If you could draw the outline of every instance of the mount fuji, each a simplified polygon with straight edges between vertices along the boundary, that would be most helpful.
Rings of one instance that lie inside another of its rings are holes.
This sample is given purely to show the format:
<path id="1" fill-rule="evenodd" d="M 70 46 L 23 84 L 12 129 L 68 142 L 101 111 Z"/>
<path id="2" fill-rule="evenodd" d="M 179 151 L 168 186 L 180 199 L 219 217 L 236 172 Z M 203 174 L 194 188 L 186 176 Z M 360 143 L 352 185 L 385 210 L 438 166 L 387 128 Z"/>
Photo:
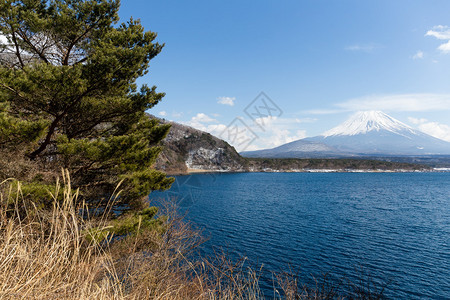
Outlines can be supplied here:
<path id="1" fill-rule="evenodd" d="M 319 136 L 302 139 L 272 149 L 244 152 L 241 155 L 249 157 L 300 158 L 305 157 L 330 157 L 373 156 L 414 156 L 437 155 L 450 155 L 450 143 L 439 139 L 414 129 L 403 123 L 380 111 L 363 111 L 355 114 L 338 126 L 327 131 Z"/>

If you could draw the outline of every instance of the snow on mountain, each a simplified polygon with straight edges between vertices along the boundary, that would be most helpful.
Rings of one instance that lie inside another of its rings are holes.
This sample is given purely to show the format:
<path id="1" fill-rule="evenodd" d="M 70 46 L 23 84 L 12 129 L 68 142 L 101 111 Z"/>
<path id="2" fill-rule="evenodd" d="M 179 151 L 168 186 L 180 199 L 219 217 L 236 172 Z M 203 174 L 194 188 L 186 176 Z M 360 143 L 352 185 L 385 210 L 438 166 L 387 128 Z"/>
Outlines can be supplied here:
<path id="1" fill-rule="evenodd" d="M 380 111 L 359 111 L 343 123 L 334 128 L 323 133 L 324 137 L 343 135 L 350 135 L 365 134 L 371 131 L 375 131 L 386 130 L 393 133 L 402 134 L 402 132 L 406 132 L 414 134 L 419 134 L 416 130 Z"/>
<path id="2" fill-rule="evenodd" d="M 450 154 L 450 143 L 436 138 L 414 129 L 403 123 L 380 111 L 363 111 L 353 115 L 347 120 L 341 124 L 320 136 L 306 139 L 311 141 L 320 142 L 335 148 L 340 151 L 350 153 L 368 155 L 446 155 Z"/>
<path id="3" fill-rule="evenodd" d="M 271 149 L 250 152 L 242 154 L 245 156 L 258 157 L 312 157 L 365 156 L 369 155 L 382 156 L 405 156 L 442 155 L 450 155 L 450 143 L 436 138 L 414 129 L 399 121 L 380 111 L 363 111 L 353 115 L 343 123 L 319 136 L 302 139 Z"/>

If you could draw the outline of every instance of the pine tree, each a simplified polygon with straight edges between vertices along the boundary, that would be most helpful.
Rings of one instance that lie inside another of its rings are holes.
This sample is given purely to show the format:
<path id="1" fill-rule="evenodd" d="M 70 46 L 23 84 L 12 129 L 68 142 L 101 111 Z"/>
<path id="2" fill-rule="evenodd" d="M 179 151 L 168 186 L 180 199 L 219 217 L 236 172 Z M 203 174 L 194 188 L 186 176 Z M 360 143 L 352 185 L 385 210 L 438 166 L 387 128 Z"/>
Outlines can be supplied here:
<path id="1" fill-rule="evenodd" d="M 174 180 L 151 168 L 161 150 L 159 143 L 169 131 L 169 125 L 161 125 L 155 120 L 148 117 L 145 112 L 162 100 L 164 94 L 156 91 L 156 87 L 137 86 L 136 80 L 148 72 L 150 60 L 160 53 L 163 46 L 155 42 L 156 34 L 145 30 L 138 20 L 131 19 L 127 22 L 119 24 L 118 12 L 119 0 L 0 0 L 0 32 L 3 36 L 0 48 L 0 151 L 8 158 L 13 152 L 17 161 L 25 161 L 38 169 L 33 176 L 34 184 L 46 184 L 44 173 L 56 174 L 63 167 L 70 171 L 73 185 L 80 189 L 83 200 L 92 205 L 101 207 L 105 205 L 118 182 L 122 180 L 120 201 L 115 204 L 123 210 L 144 208 L 147 201 L 147 197 L 151 190 L 167 189 Z M 12 175 L 26 177 L 27 169 Z M 3 169 L 2 177 L 12 176 Z"/>

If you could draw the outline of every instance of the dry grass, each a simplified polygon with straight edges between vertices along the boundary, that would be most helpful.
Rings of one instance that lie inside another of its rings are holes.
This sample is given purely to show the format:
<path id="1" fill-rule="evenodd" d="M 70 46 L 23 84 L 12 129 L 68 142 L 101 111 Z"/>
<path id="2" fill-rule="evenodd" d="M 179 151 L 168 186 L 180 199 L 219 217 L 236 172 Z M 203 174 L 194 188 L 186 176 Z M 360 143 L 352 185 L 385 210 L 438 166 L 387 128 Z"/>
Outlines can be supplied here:
<path id="1" fill-rule="evenodd" d="M 83 230 L 86 225 L 78 216 L 77 211 L 73 205 L 77 192 L 72 192 L 67 178 L 65 188 L 56 192 L 64 194 L 64 201 L 58 204 L 55 200 L 53 210 L 49 213 L 43 213 L 30 204 L 23 214 L 24 201 L 21 197 L 20 185 L 17 186 L 17 191 L 11 189 L 13 185 L 8 185 L 8 181 L 2 183 L 0 225 L 0 299 L 84 299 L 88 298 L 105 299 L 111 299 L 123 294 L 121 286 L 114 283 L 113 276 L 109 278 L 102 275 L 106 272 L 115 275 L 107 269 L 112 263 L 111 256 L 94 244 L 86 244 L 83 234 Z M 8 209 L 8 205 L 12 200 L 16 205 L 12 211 Z M 48 196 L 57 199 L 58 194 Z"/>
<path id="2" fill-rule="evenodd" d="M 120 239 L 109 239 L 103 243 L 89 242 L 86 237 L 90 228 L 109 225 L 106 218 L 94 221 L 79 217 L 80 207 L 74 207 L 79 191 L 71 191 L 69 175 L 64 173 L 62 185 L 58 183 L 55 194 L 49 194 L 54 204 L 51 212 L 41 210 L 26 201 L 21 195 L 20 185 L 14 184 L 7 180 L 0 184 L 0 299 L 264 299 L 259 283 L 259 276 L 262 270 L 248 268 L 245 261 L 232 262 L 223 255 L 218 255 L 211 259 L 193 259 L 195 250 L 202 241 L 201 233 L 195 230 L 171 209 L 164 211 L 167 218 L 165 233 L 148 230 Z M 287 273 L 281 273 L 276 276 L 273 298 L 282 299 L 342 299 L 337 295 L 336 286 L 328 285 L 325 280 L 314 287 L 307 287 L 300 284 L 297 276 Z M 361 292 L 359 297 L 346 297 L 361 299 L 378 299 L 378 297 L 365 297 Z"/>

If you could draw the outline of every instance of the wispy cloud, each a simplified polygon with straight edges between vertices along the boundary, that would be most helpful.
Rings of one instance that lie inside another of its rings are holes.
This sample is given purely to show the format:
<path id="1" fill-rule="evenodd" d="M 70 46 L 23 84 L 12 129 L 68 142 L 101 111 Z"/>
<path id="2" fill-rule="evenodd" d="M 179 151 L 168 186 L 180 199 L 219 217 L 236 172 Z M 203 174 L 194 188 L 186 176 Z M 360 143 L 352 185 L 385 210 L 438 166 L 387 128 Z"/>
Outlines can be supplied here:
<path id="1" fill-rule="evenodd" d="M 390 112 L 414 112 L 437 111 L 445 111 L 450 110 L 450 94 L 434 94 L 421 93 L 417 94 L 403 94 L 381 95 L 370 95 L 351 99 L 335 104 L 330 108 L 313 109 L 300 112 L 303 114 L 318 115 L 326 115 L 357 111 L 372 110 L 378 110 Z"/>
<path id="2" fill-rule="evenodd" d="M 234 106 L 234 101 L 237 99 L 234 97 L 219 97 L 217 98 L 218 102 L 217 103 L 225 105 Z"/>
<path id="3" fill-rule="evenodd" d="M 178 112 L 174 111 L 176 112 L 172 112 L 172 114 L 171 114 L 173 118 L 181 118 L 183 116 L 183 112 Z"/>
<path id="4" fill-rule="evenodd" d="M 167 116 L 167 112 L 165 111 L 160 111 L 158 114 L 163 117 Z"/>
<path id="5" fill-rule="evenodd" d="M 377 44 L 373 43 L 368 43 L 370 44 L 353 44 L 345 47 L 345 50 L 350 51 L 358 51 L 363 52 L 370 53 L 379 48 L 381 48 L 381 46 Z"/>
<path id="6" fill-rule="evenodd" d="M 427 122 L 427 119 L 423 118 L 420 118 L 408 117 L 408 121 L 413 124 L 416 125 L 417 125 Z"/>
<path id="7" fill-rule="evenodd" d="M 434 37 L 439 40 L 442 40 L 447 41 L 439 46 L 437 49 L 446 54 L 450 52 L 450 27 L 441 25 L 436 25 L 438 26 L 435 26 L 424 35 Z"/>
<path id="8" fill-rule="evenodd" d="M 450 142 L 450 126 L 436 122 L 430 121 L 424 118 L 417 118 L 409 117 L 408 120 L 413 124 L 418 125 L 418 129 L 425 133 L 426 133 L 437 138 Z"/>
<path id="9" fill-rule="evenodd" d="M 300 124 L 303 123 L 313 123 L 319 120 L 316 118 L 311 118 L 307 117 L 309 118 L 297 118 L 296 117 L 295 122 Z"/>
<path id="10" fill-rule="evenodd" d="M 346 109 L 310 109 L 312 110 L 307 110 L 300 112 L 303 114 L 322 115 L 327 115 L 340 113 L 349 111 Z"/>
<path id="11" fill-rule="evenodd" d="M 336 104 L 337 107 L 347 111 L 372 110 L 397 111 L 408 111 L 412 112 L 429 111 L 435 111 L 450 110 L 450 94 L 399 94 L 395 95 L 373 95 L 359 98 L 351 99 L 341 103 Z"/>
<path id="12" fill-rule="evenodd" d="M 424 57 L 424 52 L 419 50 L 419 51 L 416 52 L 412 57 L 412 59 L 416 60 L 417 59 L 423 59 Z"/>

